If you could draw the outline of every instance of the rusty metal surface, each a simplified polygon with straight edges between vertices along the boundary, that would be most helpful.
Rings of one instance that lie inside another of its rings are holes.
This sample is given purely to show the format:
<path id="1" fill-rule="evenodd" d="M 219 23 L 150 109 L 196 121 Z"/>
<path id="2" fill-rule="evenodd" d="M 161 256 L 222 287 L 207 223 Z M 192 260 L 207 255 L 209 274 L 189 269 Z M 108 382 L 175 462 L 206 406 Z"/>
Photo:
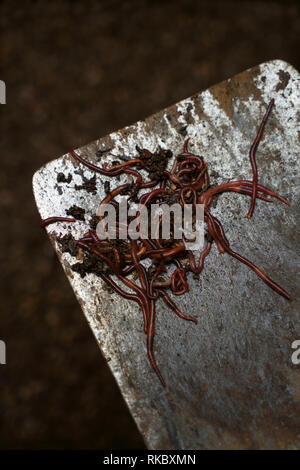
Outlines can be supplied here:
<path id="1" fill-rule="evenodd" d="M 283 449 L 300 447 L 300 366 L 293 365 L 291 343 L 300 337 L 297 275 L 299 270 L 299 237 L 297 233 L 299 186 L 298 156 L 300 149 L 300 74 L 289 65 L 281 61 L 273 61 L 258 66 L 122 130 L 100 139 L 77 150 L 87 158 L 99 164 L 94 151 L 111 147 L 113 153 L 135 154 L 135 145 L 155 150 L 158 144 L 179 153 L 186 137 L 191 137 L 191 149 L 204 157 L 209 166 L 212 185 L 238 178 L 252 178 L 248 154 L 259 123 L 271 98 L 275 97 L 275 107 L 268 122 L 257 155 L 260 182 L 288 198 L 291 203 L 290 209 L 278 202 L 271 204 L 258 201 L 253 220 L 246 219 L 250 199 L 240 195 L 226 194 L 219 197 L 213 212 L 222 222 L 233 248 L 260 266 L 291 294 L 293 300 L 287 301 L 271 290 L 249 269 L 227 255 L 220 255 L 214 246 L 199 280 L 189 279 L 191 292 L 176 300 L 183 311 L 198 318 L 198 326 L 179 319 L 158 300 L 155 347 L 157 362 L 168 385 L 167 392 L 162 389 L 148 362 L 142 323 L 142 315 L 136 305 L 107 290 L 101 281 L 92 274 L 82 279 L 68 267 L 74 262 L 69 255 L 60 253 L 54 236 L 71 231 L 76 238 L 86 230 L 83 223 L 50 225 L 47 230 L 85 315 L 148 447 L 152 449 Z M 82 183 L 80 168 L 87 178 L 94 174 L 65 155 L 41 168 L 34 176 L 32 185 L 41 217 L 64 216 L 66 209 L 75 204 L 85 208 L 87 221 L 104 194 L 104 177 L 97 175 L 97 196 L 73 188 Z M 70 183 L 56 183 L 59 171 L 74 176 Z M 110 161 L 110 156 L 102 156 L 101 162 Z"/>

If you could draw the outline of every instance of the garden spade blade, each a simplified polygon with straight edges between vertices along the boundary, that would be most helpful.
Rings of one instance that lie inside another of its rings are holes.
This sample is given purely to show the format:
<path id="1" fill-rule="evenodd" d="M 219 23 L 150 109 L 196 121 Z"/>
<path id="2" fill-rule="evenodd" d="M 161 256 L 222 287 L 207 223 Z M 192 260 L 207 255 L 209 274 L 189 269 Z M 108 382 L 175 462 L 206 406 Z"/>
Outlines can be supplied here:
<path id="1" fill-rule="evenodd" d="M 116 178 L 109 178 L 94 173 L 67 154 L 44 165 L 33 177 L 34 194 L 41 218 L 66 215 L 66 210 L 75 205 L 85 209 L 84 221 L 54 223 L 46 228 L 48 234 L 101 350 L 149 449 L 294 449 L 300 447 L 300 370 L 295 341 L 300 340 L 297 272 L 299 268 L 299 239 L 297 235 L 299 183 L 300 123 L 300 74 L 286 62 L 274 60 L 253 68 L 174 105 L 146 119 L 76 150 L 82 157 L 99 166 L 113 160 L 112 155 L 136 155 L 136 145 L 154 152 L 159 146 L 172 150 L 174 155 L 180 153 L 187 138 L 191 152 L 203 156 L 208 166 L 212 186 L 236 179 L 252 179 L 249 150 L 269 102 L 273 97 L 275 102 L 256 155 L 259 182 L 287 198 L 291 204 L 290 208 L 276 200 L 273 204 L 258 200 L 253 217 L 247 219 L 250 197 L 232 193 L 223 194 L 217 200 L 211 211 L 222 223 L 232 248 L 254 262 L 290 293 L 291 301 L 281 297 L 244 265 L 226 254 L 221 255 L 214 245 L 198 280 L 188 273 L 190 292 L 175 299 L 182 312 L 197 317 L 198 325 L 180 319 L 158 299 L 154 351 L 159 368 L 167 384 L 164 390 L 148 361 L 142 314 L 136 304 L 111 292 L 97 275 L 90 274 L 82 278 L 70 268 L 74 260 L 69 253 L 63 253 L 56 237 L 70 233 L 77 239 L 86 232 L 89 222 L 105 195 L 104 182 L 110 179 L 112 189 L 119 184 Z"/>

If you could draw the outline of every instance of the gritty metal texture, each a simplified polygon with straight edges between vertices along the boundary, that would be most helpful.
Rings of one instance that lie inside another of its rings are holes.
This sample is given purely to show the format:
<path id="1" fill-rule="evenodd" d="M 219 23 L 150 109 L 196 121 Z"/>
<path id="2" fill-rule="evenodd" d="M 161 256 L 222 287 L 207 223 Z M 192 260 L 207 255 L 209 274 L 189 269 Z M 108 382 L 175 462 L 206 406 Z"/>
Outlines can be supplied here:
<path id="1" fill-rule="evenodd" d="M 197 318 L 198 326 L 181 320 L 159 300 L 157 304 L 157 319 L 154 349 L 159 367 L 168 385 L 167 391 L 163 390 L 147 359 L 142 315 L 137 305 L 110 292 L 95 275 L 88 275 L 83 279 L 69 268 L 74 261 L 69 254 L 61 253 L 54 237 L 71 232 L 77 239 L 87 230 L 83 222 L 50 224 L 47 230 L 85 315 L 149 449 L 292 449 L 300 447 L 300 367 L 291 363 L 292 342 L 300 337 L 297 275 L 299 268 L 299 237 L 297 233 L 297 218 L 299 190 L 298 158 L 300 149 L 300 76 L 294 68 L 282 61 L 272 61 L 253 68 L 133 125 L 111 134 L 77 150 L 85 158 L 101 165 L 113 159 L 108 153 L 97 159 L 95 151 L 110 148 L 113 154 L 136 155 L 135 144 L 153 151 L 160 145 L 179 154 L 186 138 L 190 136 L 190 150 L 205 157 L 213 184 L 252 177 L 248 154 L 259 124 L 272 97 L 276 103 L 268 122 L 257 155 L 259 182 L 280 193 L 292 203 L 290 208 L 277 201 L 272 205 L 258 200 L 253 218 L 247 220 L 250 198 L 232 193 L 220 195 L 212 211 L 221 221 L 233 249 L 252 260 L 290 293 L 293 300 L 287 301 L 269 288 L 248 268 L 226 254 L 220 256 L 214 245 L 199 281 L 189 275 L 190 292 L 175 299 L 182 311 Z M 66 209 L 75 204 L 86 209 L 86 222 L 96 212 L 98 203 L 104 196 L 104 183 L 108 178 L 96 175 L 97 195 L 75 189 L 75 185 L 82 185 L 82 174 L 89 179 L 94 174 L 67 154 L 45 165 L 34 175 L 33 184 L 37 205 L 42 218 L 66 215 Z M 58 172 L 72 175 L 71 183 L 57 183 Z M 111 188 L 120 183 L 115 178 Z"/>

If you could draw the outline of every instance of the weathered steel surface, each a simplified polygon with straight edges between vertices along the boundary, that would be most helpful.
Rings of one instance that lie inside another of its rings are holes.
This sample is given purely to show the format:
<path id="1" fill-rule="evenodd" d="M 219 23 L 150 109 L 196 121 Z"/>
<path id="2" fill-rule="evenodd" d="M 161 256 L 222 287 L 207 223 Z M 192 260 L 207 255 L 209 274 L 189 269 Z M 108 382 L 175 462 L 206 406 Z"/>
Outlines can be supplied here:
<path id="1" fill-rule="evenodd" d="M 113 153 L 135 154 L 136 144 L 154 151 L 158 144 L 177 152 L 181 151 L 185 137 L 190 137 L 191 149 L 204 157 L 209 166 L 212 185 L 238 178 L 251 178 L 248 151 L 270 98 L 275 97 L 275 105 L 257 153 L 260 182 L 287 197 L 291 202 L 290 209 L 278 202 L 271 204 L 258 201 L 253 219 L 248 220 L 249 197 L 227 194 L 220 197 L 213 211 L 223 223 L 233 248 L 258 264 L 291 294 L 293 300 L 287 301 L 271 290 L 249 269 L 227 255 L 220 255 L 214 247 L 208 258 L 200 280 L 189 279 L 192 292 L 176 299 L 183 311 L 198 318 L 198 326 L 179 319 L 159 301 L 157 307 L 155 352 L 158 364 L 168 385 L 168 392 L 163 390 L 147 359 L 141 312 L 136 305 L 107 290 L 99 279 L 92 274 L 83 279 L 69 269 L 71 258 L 68 254 L 61 254 L 54 240 L 56 234 L 64 234 L 70 231 L 77 237 L 85 232 L 83 223 L 50 225 L 47 230 L 92 330 L 144 438 L 150 449 L 198 449 L 300 448 L 300 366 L 293 365 L 291 343 L 300 337 L 297 298 L 299 287 L 297 281 L 299 254 L 297 223 L 299 187 L 298 157 L 300 150 L 300 74 L 289 65 L 281 61 L 272 61 L 249 70 L 131 126 L 100 139 L 78 150 L 86 158 L 96 163 L 95 150 L 111 148 Z M 33 184 L 38 208 L 42 217 L 65 215 L 66 208 L 76 204 L 86 209 L 87 218 L 94 213 L 104 193 L 104 177 L 97 175 L 97 196 L 73 188 L 82 182 L 78 169 L 88 178 L 94 174 L 76 162 L 67 154 L 47 164 L 34 175 Z M 56 183 L 57 172 L 74 175 L 70 184 Z M 110 156 L 103 156 L 100 162 L 110 161 Z"/>

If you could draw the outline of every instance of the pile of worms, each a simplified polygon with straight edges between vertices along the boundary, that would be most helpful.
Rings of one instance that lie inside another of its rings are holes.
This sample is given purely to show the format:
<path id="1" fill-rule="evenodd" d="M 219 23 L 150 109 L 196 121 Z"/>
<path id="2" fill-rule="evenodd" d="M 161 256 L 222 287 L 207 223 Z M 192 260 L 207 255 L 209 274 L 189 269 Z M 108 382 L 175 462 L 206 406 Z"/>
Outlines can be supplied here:
<path id="1" fill-rule="evenodd" d="M 111 190 L 109 182 L 105 183 L 106 195 L 99 205 L 110 203 L 118 209 L 117 195 L 128 195 L 127 202 L 134 201 L 139 203 L 139 211 L 154 204 L 172 203 L 187 204 L 203 204 L 206 227 L 205 244 L 196 260 L 194 251 L 187 248 L 184 233 L 181 240 L 172 238 L 172 226 L 170 238 L 166 240 L 159 237 L 141 236 L 136 240 L 129 238 L 99 239 L 95 227 L 91 228 L 78 240 L 73 240 L 69 252 L 80 260 L 72 268 L 83 276 L 89 273 L 94 273 L 119 295 L 138 304 L 142 312 L 149 360 L 162 385 L 167 386 L 157 365 L 153 350 L 156 310 L 156 302 L 159 297 L 180 318 L 197 324 L 197 319 L 183 313 L 174 302 L 174 296 L 183 295 L 189 291 L 188 272 L 198 276 L 203 269 L 205 261 L 214 242 L 220 254 L 227 253 L 249 267 L 271 288 L 286 299 L 290 298 L 289 294 L 258 267 L 246 258 L 232 250 L 221 223 L 210 211 L 210 207 L 215 197 L 221 193 L 234 192 L 250 197 L 249 218 L 253 215 L 257 199 L 267 202 L 273 202 L 273 197 L 288 205 L 288 201 L 270 189 L 258 183 L 258 173 L 255 155 L 264 130 L 265 125 L 274 104 L 273 98 L 267 109 L 250 150 L 249 155 L 252 171 L 252 180 L 242 180 L 232 181 L 215 186 L 210 185 L 208 167 L 203 158 L 189 151 L 188 146 L 189 138 L 185 141 L 183 151 L 175 157 L 172 168 L 168 170 L 168 160 L 173 157 L 172 151 L 159 148 L 154 153 L 136 146 L 137 154 L 134 158 L 117 156 L 123 161 L 114 161 L 109 168 L 107 163 L 101 168 L 83 158 L 73 150 L 70 153 L 73 158 L 89 169 L 107 177 L 118 177 L 125 174 L 129 181 Z M 43 227 L 58 221 L 75 222 L 75 217 L 51 217 L 41 221 Z M 119 234 L 125 228 L 116 223 L 116 229 Z M 148 268 L 141 262 L 148 259 Z M 141 171 L 148 176 L 145 182 Z"/>

